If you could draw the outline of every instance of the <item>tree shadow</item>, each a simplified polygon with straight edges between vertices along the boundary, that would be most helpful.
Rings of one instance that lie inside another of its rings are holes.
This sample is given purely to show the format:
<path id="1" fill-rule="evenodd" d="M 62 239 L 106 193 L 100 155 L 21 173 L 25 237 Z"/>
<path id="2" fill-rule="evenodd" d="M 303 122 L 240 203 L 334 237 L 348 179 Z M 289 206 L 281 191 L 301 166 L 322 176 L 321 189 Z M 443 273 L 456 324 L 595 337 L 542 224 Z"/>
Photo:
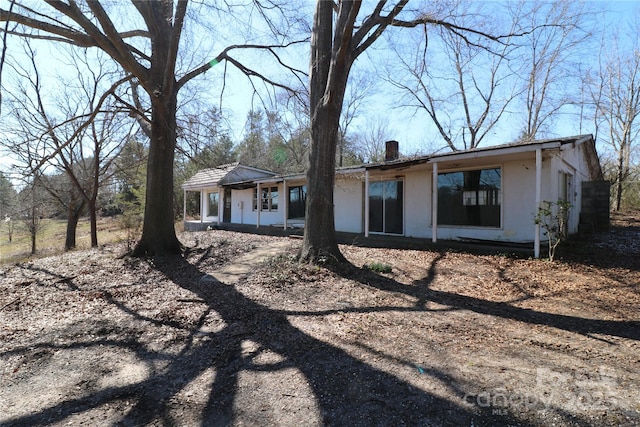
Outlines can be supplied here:
<path id="1" fill-rule="evenodd" d="M 511 305 L 512 302 L 497 302 L 435 289 L 430 286 L 435 276 L 436 265 L 447 253 L 442 250 L 429 267 L 427 275 L 422 279 L 416 281 L 411 285 L 406 285 L 392 279 L 352 266 L 341 267 L 333 270 L 345 278 L 357 281 L 364 285 L 383 291 L 400 293 L 416 299 L 415 307 L 419 309 L 424 308 L 429 301 L 458 310 L 466 310 L 481 314 L 513 320 L 531 324 L 544 325 L 567 331 L 585 335 L 601 334 L 636 340 L 640 340 L 640 321 L 625 321 L 593 319 L 560 314 L 543 312 Z"/>
<path id="2" fill-rule="evenodd" d="M 289 316 L 323 316 L 338 312 L 366 313 L 388 311 L 431 311 L 429 303 L 439 304 L 438 311 L 463 310 L 533 324 L 544 325 L 585 335 L 602 334 L 640 340 L 640 322 L 606 321 L 547 313 L 434 289 L 430 286 L 436 275 L 436 266 L 447 253 L 441 250 L 428 268 L 425 278 L 408 285 L 354 266 L 339 266 L 333 269 L 341 276 L 382 291 L 401 293 L 416 298 L 414 307 L 381 306 L 349 307 L 338 310 L 276 310 L 260 304 L 243 295 L 233 286 L 215 281 L 199 281 L 205 275 L 198 267 L 202 259 L 195 265 L 181 258 L 157 258 L 153 265 L 175 284 L 196 294 L 196 301 L 207 306 L 197 323 L 188 327 L 169 319 L 160 321 L 141 315 L 106 292 L 102 298 L 140 321 L 189 331 L 181 352 L 173 355 L 146 348 L 135 340 L 97 340 L 58 346 L 52 343 L 38 345 L 44 348 L 83 348 L 100 345 L 125 348 L 135 353 L 140 360 L 164 359 L 168 366 L 142 381 L 119 387 L 108 387 L 77 398 L 72 398 L 29 415 L 5 421 L 5 425 L 43 425 L 64 421 L 74 414 L 124 399 L 136 402 L 119 420 L 118 425 L 181 424 L 173 412 L 172 399 L 195 379 L 211 368 L 215 370 L 215 377 L 209 389 L 201 419 L 201 425 L 231 425 L 236 420 L 237 398 L 240 392 L 239 376 L 243 372 L 261 371 L 274 372 L 292 368 L 303 374 L 319 409 L 320 422 L 325 425 L 528 425 L 526 421 L 514 418 L 509 414 L 493 414 L 490 409 L 469 407 L 419 389 L 393 375 L 375 368 L 334 345 L 310 336 L 291 324 Z M 449 390 L 462 401 L 464 390 L 451 382 L 449 372 L 429 367 L 421 373 L 449 386 Z M 226 326 L 217 332 L 202 331 L 205 319 L 212 311 L 221 316 Z M 270 365 L 256 363 L 256 353 L 270 351 L 282 356 L 283 361 Z M 259 344 L 260 350 L 247 355 L 242 352 L 242 345 L 247 339 Z M 71 278 L 59 276 L 59 284 L 78 291 Z M 364 351 L 375 352 L 364 344 Z M 393 358 L 388 355 L 378 354 L 382 358 Z"/>
<path id="3" fill-rule="evenodd" d="M 249 339 L 284 358 L 283 366 L 293 367 L 303 374 L 319 407 L 322 425 L 391 425 L 399 423 L 410 425 L 440 424 L 459 425 L 470 424 L 477 416 L 471 411 L 453 402 L 415 388 L 394 376 L 379 370 L 350 355 L 342 349 L 308 335 L 292 325 L 287 317 L 289 313 L 271 309 L 244 296 L 233 286 L 218 282 L 200 282 L 196 279 L 204 274 L 188 263 L 181 268 L 191 269 L 191 273 L 174 277 L 173 273 L 177 269 L 168 263 L 159 263 L 159 267 L 176 284 L 195 293 L 230 326 L 247 334 L 236 340 L 229 349 L 228 363 L 218 368 L 205 413 L 205 420 L 232 420 L 234 393 L 238 389 L 237 376 L 241 370 L 261 369 L 245 358 L 240 357 L 239 348 L 242 339 Z M 171 262 L 184 262 L 176 259 Z"/>
<path id="4" fill-rule="evenodd" d="M 181 258 L 155 259 L 154 265 L 175 284 L 194 293 L 207 307 L 196 324 L 190 328 L 181 351 L 174 355 L 147 348 L 139 341 L 98 339 L 69 344 L 68 348 L 84 348 L 102 345 L 114 346 L 131 351 L 141 360 L 164 359 L 167 363 L 163 369 L 155 369 L 145 380 L 120 386 L 113 386 L 91 391 L 79 397 L 73 397 L 30 414 L 3 421 L 6 426 L 43 425 L 62 422 L 76 414 L 125 400 L 132 403 L 116 424 L 126 426 L 156 424 L 174 425 L 182 423 L 175 413 L 174 398 L 199 376 L 211 369 L 215 370 L 215 377 L 210 386 L 200 421 L 201 425 L 230 425 L 237 421 L 237 398 L 240 392 L 239 376 L 246 371 L 274 372 L 292 369 L 303 375 L 319 413 L 308 415 L 310 420 L 317 418 L 320 424 L 360 426 L 383 425 L 483 425 L 483 419 L 490 419 L 489 425 L 528 425 L 505 414 L 490 416 L 482 413 L 482 408 L 470 408 L 462 404 L 462 397 L 456 402 L 419 389 L 391 374 L 375 368 L 338 347 L 309 335 L 291 324 L 287 312 L 271 309 L 246 297 L 233 286 L 215 281 L 200 281 L 204 274 L 199 268 Z M 215 332 L 207 332 L 202 329 L 205 319 L 212 311 L 223 320 L 225 327 Z M 281 361 L 270 365 L 256 363 L 257 353 L 269 351 L 281 356 Z M 148 318 L 136 314 L 107 294 L 105 300 L 141 321 L 148 322 Z M 431 369 L 422 373 L 442 382 L 447 376 L 447 372 Z M 256 343 L 260 349 L 249 354 L 242 351 L 242 344 L 247 340 Z M 57 346 L 52 342 L 40 344 L 44 348 Z M 175 321 L 168 320 L 164 326 L 176 327 Z"/>

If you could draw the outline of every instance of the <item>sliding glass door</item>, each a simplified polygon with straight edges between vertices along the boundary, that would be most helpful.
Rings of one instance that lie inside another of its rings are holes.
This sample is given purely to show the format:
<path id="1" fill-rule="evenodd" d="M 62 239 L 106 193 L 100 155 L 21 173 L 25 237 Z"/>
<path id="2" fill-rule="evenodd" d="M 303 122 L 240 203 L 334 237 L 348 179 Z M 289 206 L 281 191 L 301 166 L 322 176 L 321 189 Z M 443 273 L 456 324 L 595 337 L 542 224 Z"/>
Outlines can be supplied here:
<path id="1" fill-rule="evenodd" d="M 374 232 L 394 234 L 403 234 L 403 181 L 393 181 L 371 182 L 369 188 L 369 231 Z"/>

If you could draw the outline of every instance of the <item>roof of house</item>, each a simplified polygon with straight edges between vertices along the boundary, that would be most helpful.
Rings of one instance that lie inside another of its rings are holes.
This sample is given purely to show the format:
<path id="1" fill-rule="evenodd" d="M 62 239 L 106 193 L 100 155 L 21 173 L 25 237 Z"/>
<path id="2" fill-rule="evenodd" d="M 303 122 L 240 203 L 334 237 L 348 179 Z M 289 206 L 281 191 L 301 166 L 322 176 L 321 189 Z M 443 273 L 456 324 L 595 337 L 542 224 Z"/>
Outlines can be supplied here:
<path id="1" fill-rule="evenodd" d="M 505 144 L 408 158 L 400 158 L 395 160 L 336 168 L 336 174 L 346 174 L 362 172 L 375 169 L 385 170 L 427 163 L 434 163 L 469 158 L 479 158 L 507 154 L 533 152 L 538 149 L 560 149 L 570 144 L 583 146 L 591 177 L 595 180 L 602 180 L 602 172 L 598 156 L 595 147 L 595 142 L 591 134 L 574 136 Z M 270 171 L 245 166 L 238 163 L 232 163 L 214 168 L 201 170 L 183 184 L 182 188 L 186 190 L 195 190 L 223 185 L 245 188 L 259 182 L 263 183 L 302 179 L 306 177 L 304 173 L 284 175 L 279 175 Z"/>
<path id="2" fill-rule="evenodd" d="M 238 185 L 247 182 L 271 177 L 277 175 L 273 172 L 253 167 L 246 166 L 236 162 L 223 165 L 213 168 L 204 169 L 199 171 L 182 185 L 183 190 L 196 190 L 224 185 Z"/>
<path id="3" fill-rule="evenodd" d="M 538 149 L 558 149 L 570 144 L 583 146 L 586 160 L 590 170 L 590 174 L 594 180 L 602 180 L 602 172 L 595 146 L 595 142 L 592 135 L 588 134 L 568 137 L 556 138 L 523 142 L 522 141 L 499 145 L 429 155 L 410 158 L 401 158 L 396 160 L 358 166 L 368 169 L 390 169 L 424 163 L 435 163 L 446 160 L 455 160 L 465 158 L 477 158 L 519 152 L 533 152 Z"/>

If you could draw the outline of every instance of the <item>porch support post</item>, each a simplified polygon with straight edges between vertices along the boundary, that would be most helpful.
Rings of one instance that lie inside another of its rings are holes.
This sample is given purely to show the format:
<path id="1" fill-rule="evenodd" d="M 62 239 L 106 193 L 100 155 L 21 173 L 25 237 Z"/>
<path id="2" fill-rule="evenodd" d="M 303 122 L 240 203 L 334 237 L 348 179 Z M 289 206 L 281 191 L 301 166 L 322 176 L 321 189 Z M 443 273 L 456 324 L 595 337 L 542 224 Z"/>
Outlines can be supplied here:
<path id="1" fill-rule="evenodd" d="M 541 192 L 542 170 L 542 151 L 539 147 L 536 151 L 536 163 L 535 194 L 535 208 L 534 215 L 537 215 L 541 202 Z M 536 222 L 535 226 L 534 239 L 534 257 L 539 259 L 540 255 L 540 224 Z"/>
<path id="2" fill-rule="evenodd" d="M 437 234 L 438 212 L 438 166 L 437 162 L 433 162 L 432 181 L 432 242 L 435 243 L 437 242 Z"/>
<path id="3" fill-rule="evenodd" d="M 204 216 L 206 208 L 205 199 L 205 194 L 206 194 L 205 190 L 200 190 L 200 223 L 204 223 Z"/>
<path id="4" fill-rule="evenodd" d="M 226 203 L 226 200 L 223 200 L 224 194 L 223 190 L 220 186 L 218 189 L 218 213 L 217 218 L 218 216 L 217 224 L 220 225 L 222 221 L 222 216 L 224 204 Z"/>
<path id="5" fill-rule="evenodd" d="M 282 193 L 283 199 L 283 203 L 282 205 L 284 206 L 283 211 L 283 226 L 284 230 L 286 230 L 288 225 L 287 223 L 288 211 L 288 194 L 287 181 L 283 179 L 283 189 Z"/>
<path id="6" fill-rule="evenodd" d="M 365 237 L 369 237 L 369 211 L 370 207 L 369 202 L 369 181 L 370 177 L 369 174 L 369 170 L 365 170 L 365 178 L 364 201 L 364 233 Z"/>
<path id="7" fill-rule="evenodd" d="M 185 230 L 187 221 L 186 217 L 187 205 L 187 191 L 185 188 L 183 191 L 183 222 Z"/>
<path id="8" fill-rule="evenodd" d="M 261 201 L 261 188 L 260 183 L 257 183 L 256 204 L 257 204 L 256 209 L 256 228 L 260 228 L 260 216 L 262 204 Z"/>

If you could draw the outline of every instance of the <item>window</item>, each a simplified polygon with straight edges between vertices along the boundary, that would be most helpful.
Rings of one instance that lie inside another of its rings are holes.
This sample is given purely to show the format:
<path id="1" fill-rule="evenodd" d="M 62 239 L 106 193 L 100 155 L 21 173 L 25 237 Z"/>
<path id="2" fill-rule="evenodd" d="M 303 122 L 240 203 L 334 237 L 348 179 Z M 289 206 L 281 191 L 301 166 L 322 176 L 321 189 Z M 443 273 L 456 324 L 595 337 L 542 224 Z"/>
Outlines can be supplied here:
<path id="1" fill-rule="evenodd" d="M 403 234 L 403 181 L 385 181 L 381 182 L 372 182 L 369 186 L 369 231 L 374 232 L 397 234 Z"/>
<path id="2" fill-rule="evenodd" d="M 260 203 L 260 207 L 261 211 L 278 211 L 278 187 L 267 187 L 265 188 L 261 188 Z M 254 189 L 253 204 L 253 210 L 257 210 L 258 200 L 257 193 L 257 189 L 258 188 Z"/>
<path id="3" fill-rule="evenodd" d="M 306 199 L 306 186 L 293 186 L 288 189 L 288 212 L 287 219 L 301 219 L 305 217 Z"/>
<path id="4" fill-rule="evenodd" d="M 443 173 L 438 174 L 438 225 L 458 225 L 492 227 L 500 227 L 501 221 L 501 168 Z"/>
<path id="5" fill-rule="evenodd" d="M 208 193 L 208 216 L 218 216 L 219 212 L 219 193 L 215 192 L 215 193 L 211 192 L 213 193 Z"/>

